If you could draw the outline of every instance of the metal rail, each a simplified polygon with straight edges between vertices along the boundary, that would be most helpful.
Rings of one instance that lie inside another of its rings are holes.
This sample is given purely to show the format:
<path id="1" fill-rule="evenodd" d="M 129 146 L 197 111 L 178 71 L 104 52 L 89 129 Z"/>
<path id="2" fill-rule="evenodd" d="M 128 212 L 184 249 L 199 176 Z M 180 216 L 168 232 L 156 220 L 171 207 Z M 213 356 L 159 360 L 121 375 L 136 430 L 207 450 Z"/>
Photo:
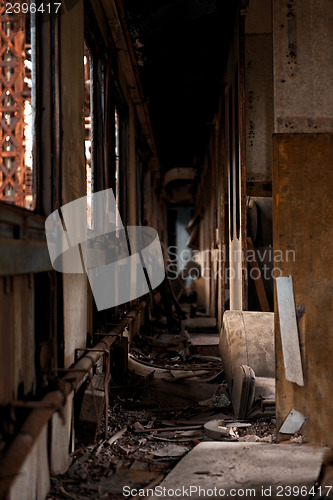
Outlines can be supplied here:
<path id="1" fill-rule="evenodd" d="M 0 460 L 0 499 L 6 499 L 11 485 L 41 432 L 44 427 L 56 411 L 60 411 L 65 405 L 68 397 L 80 384 L 82 379 L 95 365 L 100 358 L 104 355 L 105 351 L 109 352 L 112 344 L 124 331 L 129 325 L 133 318 L 125 317 L 112 331 L 112 335 L 105 335 L 102 340 L 76 363 L 73 367 L 68 369 L 69 373 L 60 379 L 58 383 L 58 389 L 45 395 L 43 399 L 39 402 L 39 406 L 33 409 L 27 418 L 5 454 Z M 135 318 L 141 310 L 146 306 L 146 302 L 143 301 L 130 312 Z"/>

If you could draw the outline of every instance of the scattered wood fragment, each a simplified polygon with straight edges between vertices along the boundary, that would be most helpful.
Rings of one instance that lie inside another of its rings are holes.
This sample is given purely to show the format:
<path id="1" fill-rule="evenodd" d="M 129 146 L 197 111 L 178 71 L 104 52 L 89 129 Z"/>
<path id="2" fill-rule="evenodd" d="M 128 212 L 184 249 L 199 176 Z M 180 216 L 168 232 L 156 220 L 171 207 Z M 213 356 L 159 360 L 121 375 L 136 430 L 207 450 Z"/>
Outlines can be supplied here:
<path id="1" fill-rule="evenodd" d="M 115 434 L 109 439 L 107 441 L 108 444 L 111 445 L 121 437 L 124 435 L 127 430 L 127 426 L 121 430 L 119 431 Z"/>
<path id="2" fill-rule="evenodd" d="M 204 426 L 202 425 L 187 425 L 182 426 L 164 427 L 159 428 L 143 429 L 135 429 L 134 432 L 137 433 L 148 433 L 157 432 L 172 431 L 193 430 L 200 429 Z"/>
<path id="3" fill-rule="evenodd" d="M 124 435 L 127 430 L 127 426 L 126 426 L 115 434 L 109 439 L 107 440 L 103 440 L 97 449 L 95 454 L 97 457 L 105 446 L 105 444 L 111 445 L 114 443 Z"/>

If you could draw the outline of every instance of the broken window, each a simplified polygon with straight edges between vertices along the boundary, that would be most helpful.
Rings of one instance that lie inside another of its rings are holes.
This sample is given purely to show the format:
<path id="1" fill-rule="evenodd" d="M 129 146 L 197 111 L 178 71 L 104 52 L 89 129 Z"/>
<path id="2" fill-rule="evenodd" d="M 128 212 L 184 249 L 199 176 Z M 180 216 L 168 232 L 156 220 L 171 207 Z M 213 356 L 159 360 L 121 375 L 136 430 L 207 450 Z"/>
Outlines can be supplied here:
<path id="1" fill-rule="evenodd" d="M 0 53 L 0 200 L 31 210 L 35 209 L 35 196 L 36 192 L 34 178 L 33 147 L 35 108 L 32 95 L 35 81 L 34 44 L 34 34 L 35 30 L 31 28 L 29 15 L 22 14 L 6 13 L 6 3 L 0 0 L 0 36 L 1 40 Z"/>
<path id="2" fill-rule="evenodd" d="M 93 138 L 92 129 L 93 125 L 92 114 L 92 60 L 91 54 L 86 44 L 84 44 L 84 80 L 85 102 L 84 106 L 85 118 L 85 156 L 86 162 L 87 206 L 87 224 L 90 229 L 92 229 L 92 193 L 94 190 L 94 177 L 92 147 L 92 136 Z"/>

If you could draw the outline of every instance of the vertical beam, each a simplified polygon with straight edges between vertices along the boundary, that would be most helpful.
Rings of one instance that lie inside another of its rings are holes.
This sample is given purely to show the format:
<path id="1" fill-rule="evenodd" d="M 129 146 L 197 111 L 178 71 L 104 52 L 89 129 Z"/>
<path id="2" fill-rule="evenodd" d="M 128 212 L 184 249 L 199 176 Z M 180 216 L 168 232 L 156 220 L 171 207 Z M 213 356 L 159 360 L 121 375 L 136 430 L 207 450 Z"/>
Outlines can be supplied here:
<path id="1" fill-rule="evenodd" d="M 276 349 L 277 370 L 276 375 L 276 399 L 278 428 L 293 407 L 306 416 L 306 434 L 313 443 L 333 446 L 333 390 L 332 381 L 333 334 L 332 323 L 333 314 L 332 299 L 333 294 L 332 275 L 333 253 L 332 249 L 333 231 L 331 216 L 333 209 L 332 197 L 333 187 L 332 159 L 333 155 L 333 134 L 278 134 L 273 137 L 274 151 L 274 248 L 280 251 L 283 260 L 275 263 L 275 267 L 279 266 L 281 276 L 292 276 L 294 288 L 295 304 L 305 310 L 305 314 L 299 319 L 298 325 L 302 363 L 304 370 L 304 388 L 287 380 L 284 367 L 278 314 L 275 315 Z M 275 297 L 275 310 L 277 310 L 277 301 Z"/>
<path id="2" fill-rule="evenodd" d="M 301 306 L 305 313 L 298 322 L 302 363 L 304 370 L 304 388 L 285 380 L 278 315 L 275 316 L 277 376 L 276 389 L 277 420 L 278 428 L 293 407 L 306 416 L 305 432 L 312 443 L 333 445 L 333 428 L 331 416 L 333 412 L 332 375 L 333 339 L 332 322 L 333 317 L 332 298 L 332 249 L 333 231 L 331 222 L 333 179 L 332 161 L 333 151 L 333 68 L 331 63 L 333 56 L 333 13 L 330 0 L 290 0 L 273 0 L 273 64 L 274 86 L 274 126 L 273 147 L 274 249 L 280 251 L 282 259 L 275 262 L 275 268 L 279 267 L 281 276 L 292 275 L 296 307 Z"/>
<path id="3" fill-rule="evenodd" d="M 248 288 L 247 265 L 247 213 L 246 190 L 246 108 L 245 85 L 245 15 L 241 13 L 239 23 L 239 108 L 239 140 L 240 156 L 239 167 L 235 167 L 240 169 L 240 185 L 238 188 L 240 191 L 240 225 L 242 257 L 242 310 L 248 310 Z"/>
<path id="4" fill-rule="evenodd" d="M 86 195 L 86 181 L 84 149 L 85 145 L 84 110 L 84 0 L 79 0 L 73 8 L 62 15 L 60 20 L 61 66 L 60 70 L 61 76 L 61 130 L 62 134 L 61 151 L 61 205 Z M 86 342 L 87 324 L 87 279 L 85 274 L 66 274 L 62 275 L 63 287 L 65 366 L 73 364 L 75 348 L 84 346 Z M 70 45 L 67 40 L 71 40 Z"/>

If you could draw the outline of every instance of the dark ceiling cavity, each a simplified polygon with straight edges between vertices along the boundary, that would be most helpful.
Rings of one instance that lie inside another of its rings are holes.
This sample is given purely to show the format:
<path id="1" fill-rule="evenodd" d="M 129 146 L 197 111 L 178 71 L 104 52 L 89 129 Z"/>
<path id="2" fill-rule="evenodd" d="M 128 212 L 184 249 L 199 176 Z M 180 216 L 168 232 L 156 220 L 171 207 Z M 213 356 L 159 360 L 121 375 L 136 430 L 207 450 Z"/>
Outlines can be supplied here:
<path id="1" fill-rule="evenodd" d="M 223 89 L 223 78 L 227 55 L 237 7 L 237 0 L 176 0 L 172 1 L 140 0 L 125 0 L 124 4 L 127 12 L 129 25 L 137 53 L 144 91 L 147 99 L 160 160 L 163 171 L 178 167 L 198 167 L 202 163 L 206 145 L 212 130 L 212 120 L 218 104 L 218 98 Z"/>

